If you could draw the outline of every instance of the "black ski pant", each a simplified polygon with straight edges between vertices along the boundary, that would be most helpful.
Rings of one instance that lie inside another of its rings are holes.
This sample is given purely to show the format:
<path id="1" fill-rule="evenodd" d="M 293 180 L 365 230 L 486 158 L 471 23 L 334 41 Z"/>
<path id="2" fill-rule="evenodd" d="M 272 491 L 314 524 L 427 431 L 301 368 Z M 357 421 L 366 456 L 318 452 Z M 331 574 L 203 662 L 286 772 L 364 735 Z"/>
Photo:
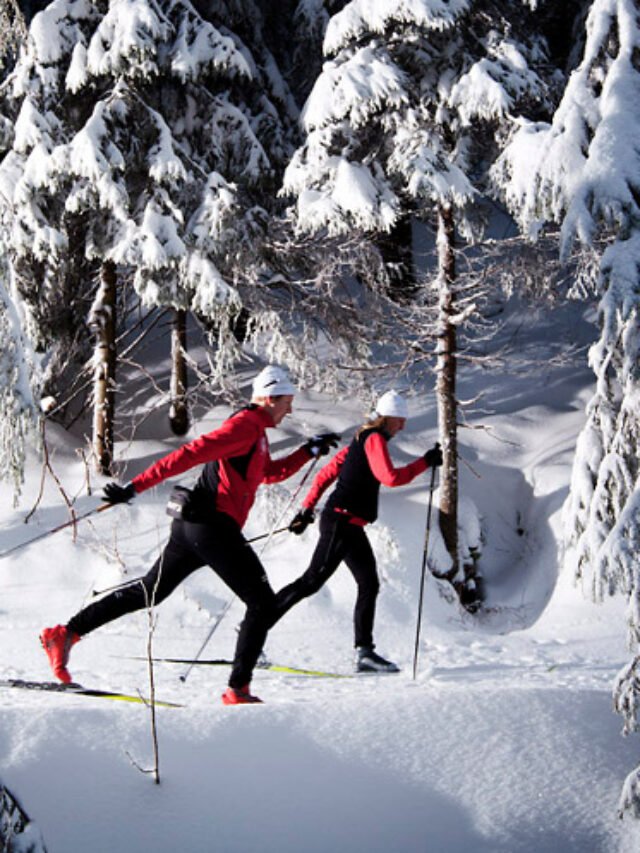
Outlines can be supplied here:
<path id="1" fill-rule="evenodd" d="M 376 602 L 380 587 L 374 554 L 363 527 L 350 523 L 348 518 L 327 508 L 320 517 L 320 536 L 308 569 L 297 579 L 276 593 L 276 620 L 280 619 L 288 610 L 304 598 L 312 595 L 320 589 L 334 573 L 343 560 L 351 572 L 357 584 L 357 595 L 354 612 L 354 624 L 355 646 L 373 647 L 373 628 L 375 616 Z"/>
<path id="2" fill-rule="evenodd" d="M 170 538 L 163 552 L 147 575 L 89 605 L 74 616 L 67 625 L 70 630 L 82 636 L 121 616 L 162 602 L 194 571 L 206 565 L 212 568 L 225 583 L 247 606 L 245 617 L 240 627 L 229 685 L 235 688 L 245 687 L 251 680 L 253 670 L 264 644 L 269 626 L 275 619 L 275 596 L 263 567 L 255 553 L 247 543 L 237 523 L 225 513 L 215 513 L 205 525 L 177 520 L 173 520 Z"/>

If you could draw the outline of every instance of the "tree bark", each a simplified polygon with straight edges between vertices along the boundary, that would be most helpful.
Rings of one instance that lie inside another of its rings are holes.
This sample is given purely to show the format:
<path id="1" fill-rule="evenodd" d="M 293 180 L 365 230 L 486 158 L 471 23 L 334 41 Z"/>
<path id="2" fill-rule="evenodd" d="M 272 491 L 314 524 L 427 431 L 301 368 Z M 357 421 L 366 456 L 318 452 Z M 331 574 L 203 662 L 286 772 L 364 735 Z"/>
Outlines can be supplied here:
<path id="1" fill-rule="evenodd" d="M 172 329 L 171 344 L 172 365 L 170 385 L 170 406 L 169 421 L 172 432 L 176 435 L 182 436 L 189 430 L 189 416 L 187 400 L 187 369 L 185 355 L 187 344 L 186 324 L 187 314 L 185 310 L 176 310 Z"/>
<path id="2" fill-rule="evenodd" d="M 453 563 L 449 576 L 454 579 L 458 571 L 458 525 L 457 520 L 458 498 L 457 421 L 456 377 L 457 363 L 457 334 L 452 319 L 456 312 L 454 283 L 456 276 L 454 246 L 455 233 L 453 212 L 450 205 L 440 205 L 438 211 L 438 258 L 439 304 L 436 395 L 438 412 L 439 434 L 443 455 L 440 491 L 439 522 L 444 541 Z"/>
<path id="3" fill-rule="evenodd" d="M 102 264 L 100 284 L 91 312 L 90 322 L 96 337 L 94 356 L 93 435 L 93 446 L 98 474 L 112 476 L 115 402 L 116 352 L 115 336 L 116 328 L 116 288 L 117 280 L 115 264 L 108 261 Z"/>

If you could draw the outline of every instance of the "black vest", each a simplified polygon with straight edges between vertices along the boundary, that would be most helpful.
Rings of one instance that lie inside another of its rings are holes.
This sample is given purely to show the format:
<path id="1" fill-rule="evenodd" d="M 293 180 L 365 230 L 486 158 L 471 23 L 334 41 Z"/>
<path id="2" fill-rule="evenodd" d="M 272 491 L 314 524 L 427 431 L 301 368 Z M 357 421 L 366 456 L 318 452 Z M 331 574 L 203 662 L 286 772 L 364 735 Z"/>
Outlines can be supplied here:
<path id="1" fill-rule="evenodd" d="M 219 484 L 219 460 L 215 460 L 204 465 L 201 473 L 192 493 L 195 506 L 202 510 L 209 511 L 214 508 Z M 246 454 L 227 458 L 227 462 L 245 479 L 248 468 L 256 448 L 255 443 Z M 241 412 L 257 408 L 256 404 L 250 404 L 233 413 L 230 417 L 233 417 Z"/>
<path id="2" fill-rule="evenodd" d="M 371 471 L 364 447 L 367 438 L 374 432 L 379 432 L 387 441 L 389 437 L 385 431 L 379 428 L 370 428 L 359 433 L 352 441 L 339 474 L 336 486 L 325 505 L 329 509 L 342 509 L 367 522 L 372 522 L 376 520 L 378 512 L 378 501 L 380 484 Z"/>

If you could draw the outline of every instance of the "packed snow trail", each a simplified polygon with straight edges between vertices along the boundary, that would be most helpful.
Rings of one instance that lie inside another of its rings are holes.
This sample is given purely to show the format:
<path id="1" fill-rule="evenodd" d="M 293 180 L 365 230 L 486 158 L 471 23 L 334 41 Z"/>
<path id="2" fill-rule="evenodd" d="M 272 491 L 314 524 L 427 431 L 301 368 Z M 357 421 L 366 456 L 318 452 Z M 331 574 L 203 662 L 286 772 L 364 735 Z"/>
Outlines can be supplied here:
<path id="1" fill-rule="evenodd" d="M 377 650 L 402 666 L 398 675 L 325 680 L 256 670 L 253 687 L 265 705 L 228 709 L 219 702 L 228 675 L 224 667 L 197 667 L 183 685 L 173 664 L 155 664 L 156 695 L 187 707 L 157 710 L 162 785 L 156 787 L 130 763 L 146 764 L 151 754 L 149 713 L 139 705 L 16 690 L 0 691 L 0 762 L 3 778 L 41 828 L 49 853 L 175 852 L 316 853 L 351 851 L 415 853 L 634 853 L 640 848 L 638 825 L 617 819 L 616 807 L 624 778 L 636 764 L 637 740 L 621 738 L 621 720 L 612 712 L 611 686 L 627 657 L 623 601 L 592 605 L 560 570 L 561 507 L 567 493 L 573 441 L 583 421 L 589 371 L 548 365 L 543 376 L 476 376 L 477 387 L 461 384 L 461 397 L 486 392 L 482 429 L 463 432 L 462 490 L 480 511 L 484 533 L 481 566 L 487 582 L 486 609 L 473 616 L 462 610 L 448 587 L 427 574 L 418 678 L 410 678 L 428 485 L 426 479 L 382 495 L 380 520 L 370 530 L 382 581 L 376 623 Z M 97 590 L 144 574 L 167 539 L 167 486 L 79 526 L 76 543 L 68 529 L 6 558 L 0 566 L 0 677 L 34 680 L 52 677 L 37 637 L 43 626 L 66 620 Z M 317 595 L 300 603 L 271 632 L 265 649 L 272 660 L 314 670 L 351 673 L 354 584 L 348 571 L 341 569 Z M 75 680 L 99 688 L 148 693 L 146 656 L 148 615 L 132 614 L 84 638 L 72 651 L 70 669 Z M 201 570 L 156 611 L 153 656 L 191 658 L 228 596 L 211 571 Z M 336 402 L 302 394 L 297 405 L 297 419 L 274 437 L 274 453 L 290 448 L 301 435 L 331 429 L 347 436 L 361 421 L 362 413 L 354 400 Z M 284 535 L 271 543 L 264 563 L 276 590 L 304 570 L 317 538 L 316 524 L 299 537 Z M 433 444 L 436 417 L 430 392 L 416 402 L 411 423 L 392 450 L 399 464 Z M 85 473 L 72 438 L 52 427 L 49 450 L 70 494 L 84 495 Z M 122 450 L 128 460 L 123 481 L 172 446 L 150 423 Z M 291 493 L 273 488 L 268 499 L 258 495 L 247 537 L 269 530 Z M 234 604 L 206 652 L 209 657 L 230 657 L 243 609 Z M 3 546 L 23 541 L 26 531 L 6 486 L 1 485 Z M 65 521 L 57 488 L 50 481 L 32 525 L 33 532 Z M 34 505 L 41 470 L 35 463 L 28 472 L 23 506 Z M 229 410 L 219 405 L 196 424 L 196 432 L 214 428 Z"/>

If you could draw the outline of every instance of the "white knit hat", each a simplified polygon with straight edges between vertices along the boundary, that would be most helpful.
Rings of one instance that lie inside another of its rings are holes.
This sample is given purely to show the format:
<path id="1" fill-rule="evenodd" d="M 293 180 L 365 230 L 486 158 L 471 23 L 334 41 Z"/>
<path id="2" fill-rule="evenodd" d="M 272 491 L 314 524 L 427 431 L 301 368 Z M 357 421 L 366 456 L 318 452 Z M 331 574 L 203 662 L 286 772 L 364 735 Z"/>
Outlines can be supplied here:
<path id="1" fill-rule="evenodd" d="M 252 386 L 252 398 L 280 396 L 283 395 L 294 395 L 296 392 L 296 388 L 291 382 L 286 372 L 278 366 L 274 365 L 268 365 L 254 378 Z"/>
<path id="2" fill-rule="evenodd" d="M 408 418 L 409 414 L 408 404 L 405 398 L 395 390 L 391 390 L 384 393 L 378 400 L 375 409 L 377 414 L 381 416 L 397 417 L 402 418 Z"/>

